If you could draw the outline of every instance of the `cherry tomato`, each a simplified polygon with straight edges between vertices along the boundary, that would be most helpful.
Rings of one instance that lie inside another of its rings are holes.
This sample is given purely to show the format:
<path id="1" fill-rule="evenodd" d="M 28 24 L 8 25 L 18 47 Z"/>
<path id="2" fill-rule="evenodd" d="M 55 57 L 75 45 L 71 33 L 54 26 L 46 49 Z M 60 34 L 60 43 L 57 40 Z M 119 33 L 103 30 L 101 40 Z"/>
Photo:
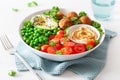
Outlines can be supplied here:
<path id="1" fill-rule="evenodd" d="M 63 30 L 59 30 L 55 36 L 55 38 L 60 38 L 65 37 L 63 36 L 67 33 Z"/>
<path id="2" fill-rule="evenodd" d="M 67 33 L 63 30 L 59 30 L 57 33 L 57 35 L 61 34 L 65 34 Z"/>
<path id="3" fill-rule="evenodd" d="M 51 40 L 56 36 L 53 35 L 52 34 L 49 38 L 49 40 Z"/>
<path id="4" fill-rule="evenodd" d="M 77 43 L 71 42 L 65 42 L 63 45 L 67 47 L 75 47 L 73 46 Z"/>
<path id="5" fill-rule="evenodd" d="M 55 44 L 56 49 L 59 50 L 63 47 L 61 44 L 57 43 L 58 44 Z"/>
<path id="6" fill-rule="evenodd" d="M 47 52 L 47 48 L 50 46 L 46 44 L 40 47 L 42 48 L 40 50 L 44 52 Z"/>
<path id="7" fill-rule="evenodd" d="M 73 51 L 71 47 L 63 47 L 61 50 L 62 54 L 65 55 L 70 55 Z"/>
<path id="8" fill-rule="evenodd" d="M 91 45 L 92 47 L 96 47 L 94 46 L 96 45 L 94 40 L 89 40 L 86 44 L 86 46 L 90 46 Z"/>
<path id="9" fill-rule="evenodd" d="M 52 46 L 49 46 L 47 49 L 47 53 L 54 54 L 56 53 L 56 48 Z"/>
<path id="10" fill-rule="evenodd" d="M 85 51 L 86 49 L 85 45 L 83 44 L 76 44 L 73 49 L 75 53 L 80 53 Z"/>
<path id="11" fill-rule="evenodd" d="M 60 43 L 63 44 L 66 42 L 69 42 L 71 40 L 66 37 L 62 37 L 61 39 L 60 37 Z"/>
<path id="12" fill-rule="evenodd" d="M 54 42 L 55 44 L 58 43 L 59 43 L 59 38 L 52 38 L 54 39 L 50 40 L 51 43 L 51 41 Z"/>

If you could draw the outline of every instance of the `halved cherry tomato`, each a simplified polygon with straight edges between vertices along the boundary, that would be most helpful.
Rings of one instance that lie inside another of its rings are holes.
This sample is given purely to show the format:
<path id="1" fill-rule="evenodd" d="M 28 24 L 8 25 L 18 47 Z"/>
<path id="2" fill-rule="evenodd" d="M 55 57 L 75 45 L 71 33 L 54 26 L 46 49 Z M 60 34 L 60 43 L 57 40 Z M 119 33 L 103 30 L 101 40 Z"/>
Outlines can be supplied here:
<path id="1" fill-rule="evenodd" d="M 63 45 L 67 47 L 74 47 L 76 43 L 72 42 L 65 42 Z"/>
<path id="2" fill-rule="evenodd" d="M 47 52 L 47 48 L 50 46 L 46 44 L 42 46 L 41 46 L 40 50 L 44 52 Z"/>
<path id="3" fill-rule="evenodd" d="M 86 46 L 90 46 L 91 45 L 92 47 L 96 47 L 94 46 L 96 45 L 94 40 L 89 40 L 86 44 Z"/>
<path id="4" fill-rule="evenodd" d="M 58 43 L 59 43 L 59 38 L 52 38 L 54 39 L 50 40 L 51 43 L 51 41 L 54 42 L 55 44 Z"/>
<path id="5" fill-rule="evenodd" d="M 64 55 L 68 55 L 72 53 L 73 51 L 71 47 L 63 47 L 61 50 L 62 54 Z"/>
<path id="6" fill-rule="evenodd" d="M 55 35 L 55 38 L 59 38 L 59 39 L 65 36 L 63 35 L 65 34 L 59 34 Z"/>
<path id="7" fill-rule="evenodd" d="M 60 32 L 59 30 L 55 36 L 55 38 L 59 38 L 59 39 L 63 37 L 65 37 L 63 36 L 67 33 L 63 30 L 60 30 Z"/>
<path id="8" fill-rule="evenodd" d="M 60 43 L 63 44 L 66 42 L 69 42 L 71 40 L 66 37 L 62 37 L 61 39 L 60 37 Z"/>
<path id="9" fill-rule="evenodd" d="M 56 48 L 52 46 L 49 46 L 47 49 L 47 53 L 54 54 L 56 53 Z"/>
<path id="10" fill-rule="evenodd" d="M 83 44 L 76 44 L 73 49 L 75 53 L 80 53 L 85 51 L 86 49 L 85 45 Z"/>
<path id="11" fill-rule="evenodd" d="M 56 49 L 59 50 L 63 47 L 60 43 L 56 43 L 58 44 L 55 44 Z"/>
<path id="12" fill-rule="evenodd" d="M 57 33 L 57 35 L 60 34 L 65 34 L 67 33 L 63 30 L 59 30 Z"/>
<path id="13" fill-rule="evenodd" d="M 53 40 L 51 39 L 55 38 L 55 35 L 51 35 L 49 38 L 49 40 Z"/>

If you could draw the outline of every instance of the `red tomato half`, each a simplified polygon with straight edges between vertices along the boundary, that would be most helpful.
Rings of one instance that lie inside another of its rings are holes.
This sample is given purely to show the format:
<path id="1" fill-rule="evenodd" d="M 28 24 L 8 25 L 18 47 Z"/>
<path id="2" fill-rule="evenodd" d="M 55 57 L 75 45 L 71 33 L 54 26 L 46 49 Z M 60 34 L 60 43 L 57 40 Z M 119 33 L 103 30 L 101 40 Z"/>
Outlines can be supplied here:
<path id="1" fill-rule="evenodd" d="M 85 45 L 83 44 L 76 44 L 73 49 L 75 53 L 80 53 L 85 51 L 86 49 Z"/>
<path id="2" fill-rule="evenodd" d="M 61 44 L 57 43 L 58 44 L 55 44 L 56 49 L 59 50 L 63 47 Z"/>
<path id="3" fill-rule="evenodd" d="M 53 35 L 52 34 L 49 38 L 49 40 L 51 40 L 56 37 Z"/>
<path id="4" fill-rule="evenodd" d="M 71 47 L 63 47 L 61 50 L 62 54 L 65 55 L 70 55 L 73 51 Z"/>
<path id="5" fill-rule="evenodd" d="M 92 47 L 96 47 L 94 46 L 96 45 L 94 40 L 89 40 L 86 44 L 86 46 L 92 45 Z"/>
<path id="6" fill-rule="evenodd" d="M 60 43 L 63 44 L 66 42 L 69 42 L 71 40 L 66 37 L 62 37 L 60 40 Z"/>
<path id="7" fill-rule="evenodd" d="M 75 47 L 73 46 L 77 43 L 71 42 L 65 42 L 63 45 L 67 47 Z"/>
<path id="8" fill-rule="evenodd" d="M 40 47 L 42 48 L 40 50 L 44 52 L 47 52 L 47 48 L 50 46 L 46 44 Z"/>
<path id="9" fill-rule="evenodd" d="M 59 38 L 52 38 L 54 39 L 50 40 L 51 43 L 51 41 L 54 42 L 55 44 L 58 43 L 59 43 Z"/>
<path id="10" fill-rule="evenodd" d="M 51 54 L 55 54 L 56 52 L 56 48 L 51 46 L 50 46 L 47 48 L 47 52 Z"/>
<path id="11" fill-rule="evenodd" d="M 67 33 L 63 30 L 59 30 L 57 33 L 57 35 L 60 34 L 65 34 Z"/>

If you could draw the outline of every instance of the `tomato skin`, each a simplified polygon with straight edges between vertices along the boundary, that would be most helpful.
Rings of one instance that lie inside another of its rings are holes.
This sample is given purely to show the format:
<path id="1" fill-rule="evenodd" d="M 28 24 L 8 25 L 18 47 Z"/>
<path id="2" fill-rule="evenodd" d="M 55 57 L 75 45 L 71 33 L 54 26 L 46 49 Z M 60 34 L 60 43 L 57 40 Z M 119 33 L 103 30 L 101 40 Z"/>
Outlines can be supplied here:
<path id="1" fill-rule="evenodd" d="M 94 40 L 89 40 L 86 44 L 86 46 L 92 45 L 92 47 L 96 47 L 94 46 L 96 45 Z"/>
<path id="2" fill-rule="evenodd" d="M 49 40 L 51 40 L 56 37 L 53 35 L 52 34 L 49 38 Z"/>
<path id="3" fill-rule="evenodd" d="M 52 40 L 55 44 L 58 43 L 59 43 L 59 38 L 53 38 L 53 39 L 49 41 L 51 42 Z"/>
<path id="4" fill-rule="evenodd" d="M 55 44 L 56 49 L 59 50 L 63 47 L 62 45 L 58 43 L 59 44 Z"/>
<path id="5" fill-rule="evenodd" d="M 61 50 L 62 54 L 65 55 L 71 55 L 69 54 L 73 53 L 73 51 L 71 47 L 63 47 Z"/>
<path id="6" fill-rule="evenodd" d="M 47 49 L 47 53 L 54 54 L 56 53 L 56 48 L 55 47 L 49 46 Z"/>
<path id="7" fill-rule="evenodd" d="M 69 41 L 70 42 L 66 42 L 63 44 L 64 46 L 73 48 L 74 47 L 76 43 Z"/>
<path id="8" fill-rule="evenodd" d="M 65 37 L 63 36 L 67 33 L 63 30 L 59 30 L 55 36 L 55 38 L 59 38 L 59 39 L 63 37 Z"/>
<path id="9" fill-rule="evenodd" d="M 40 50 L 44 52 L 47 52 L 47 48 L 50 46 L 46 44 L 42 46 L 41 46 Z"/>
<path id="10" fill-rule="evenodd" d="M 59 34 L 55 35 L 55 38 L 59 38 L 59 39 L 65 36 L 63 35 L 65 34 Z"/>
<path id="11" fill-rule="evenodd" d="M 66 37 L 62 37 L 61 39 L 60 37 L 60 43 L 64 45 L 65 42 L 69 42 L 71 40 Z"/>
<path id="12" fill-rule="evenodd" d="M 61 34 L 65 34 L 67 33 L 63 30 L 59 30 L 57 33 L 57 35 Z"/>
<path id="13" fill-rule="evenodd" d="M 86 48 L 84 44 L 76 44 L 73 49 L 75 53 L 80 53 L 86 51 Z"/>

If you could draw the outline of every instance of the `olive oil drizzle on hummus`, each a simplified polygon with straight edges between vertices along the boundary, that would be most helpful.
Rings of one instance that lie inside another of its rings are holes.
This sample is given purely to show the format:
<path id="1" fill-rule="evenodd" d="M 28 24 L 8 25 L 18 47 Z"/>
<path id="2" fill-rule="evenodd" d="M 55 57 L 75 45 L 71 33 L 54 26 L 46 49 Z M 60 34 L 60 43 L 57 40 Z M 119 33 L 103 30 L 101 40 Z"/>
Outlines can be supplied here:
<path id="1" fill-rule="evenodd" d="M 98 36 L 95 31 L 94 31 L 88 27 L 87 27 L 81 26 L 83 27 L 80 27 L 71 31 L 70 34 L 72 39 L 79 42 L 86 43 L 88 40 L 93 39 L 94 40 L 98 38 Z"/>

